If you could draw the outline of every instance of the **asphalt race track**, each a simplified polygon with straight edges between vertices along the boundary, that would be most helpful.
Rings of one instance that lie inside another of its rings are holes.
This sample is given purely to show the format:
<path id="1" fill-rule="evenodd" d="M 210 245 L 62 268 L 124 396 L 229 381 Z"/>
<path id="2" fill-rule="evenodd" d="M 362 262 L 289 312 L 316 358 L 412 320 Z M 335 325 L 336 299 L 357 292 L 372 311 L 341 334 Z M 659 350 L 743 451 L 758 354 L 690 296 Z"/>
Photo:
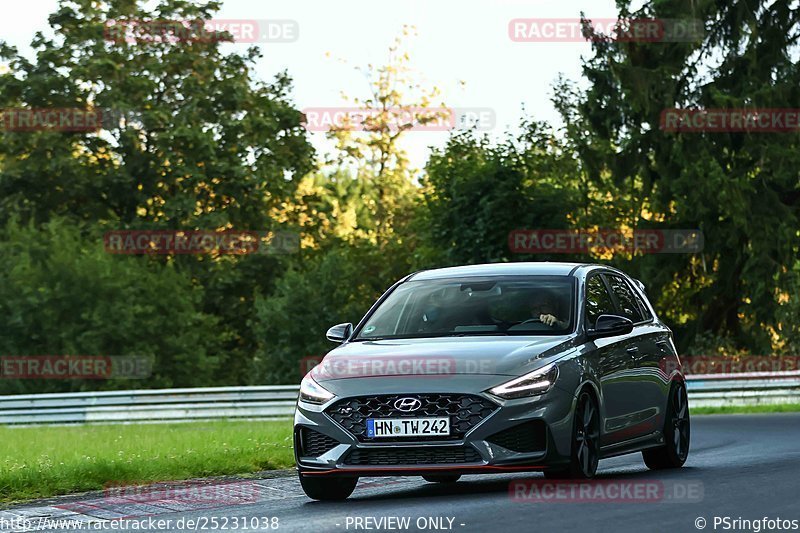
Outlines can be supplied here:
<path id="1" fill-rule="evenodd" d="M 352 497 L 343 503 L 313 502 L 303 495 L 296 477 L 289 472 L 262 479 L 238 480 L 248 486 L 241 501 L 233 501 L 234 490 L 224 489 L 226 482 L 216 480 L 204 488 L 227 495 L 227 503 L 192 505 L 193 501 L 161 501 L 157 498 L 130 503 L 96 494 L 61 498 L 0 511 L 0 520 L 24 516 L 41 522 L 35 529 L 69 531 L 41 521 L 43 517 L 80 520 L 88 527 L 93 520 L 128 517 L 172 520 L 168 530 L 224 530 L 253 531 L 252 525 L 263 531 L 272 530 L 263 526 L 273 517 L 277 517 L 277 531 L 401 531 L 446 530 L 507 533 L 522 531 L 661 531 L 668 532 L 699 531 L 696 523 L 708 531 L 767 531 L 763 518 L 800 521 L 800 413 L 775 414 L 694 416 L 690 458 L 683 469 L 666 473 L 647 471 L 639 454 L 600 461 L 599 486 L 604 487 L 606 501 L 578 502 L 538 484 L 537 501 L 514 501 L 508 485 L 525 479 L 545 483 L 541 474 L 523 474 L 463 477 L 459 483 L 447 486 L 428 483 L 420 478 L 374 478 L 362 480 Z M 622 501 L 612 487 L 662 486 L 656 498 L 630 498 Z M 729 523 L 719 523 L 714 528 L 714 517 L 729 517 Z M 762 522 L 751 524 L 732 522 L 738 518 Z M 792 522 L 783 522 L 782 529 L 792 529 Z M 233 518 L 238 517 L 238 528 L 234 528 Z M 409 520 L 398 523 L 394 517 Z M 211 519 L 217 518 L 217 529 Z"/>

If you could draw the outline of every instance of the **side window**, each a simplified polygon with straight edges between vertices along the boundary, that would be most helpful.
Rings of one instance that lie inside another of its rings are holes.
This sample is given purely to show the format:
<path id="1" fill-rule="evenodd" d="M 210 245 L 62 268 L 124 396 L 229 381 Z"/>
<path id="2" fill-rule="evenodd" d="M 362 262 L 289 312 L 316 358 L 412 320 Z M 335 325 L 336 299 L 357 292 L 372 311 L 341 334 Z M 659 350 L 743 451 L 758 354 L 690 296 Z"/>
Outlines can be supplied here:
<path id="1" fill-rule="evenodd" d="M 598 317 L 603 314 L 615 314 L 614 304 L 600 276 L 596 275 L 588 279 L 586 286 L 586 328 L 593 328 Z"/>
<path id="2" fill-rule="evenodd" d="M 643 316 L 643 320 L 647 321 L 652 320 L 653 316 L 649 309 L 647 305 L 643 300 L 643 299 L 638 292 L 634 291 L 633 293 L 637 303 L 638 303 L 641 310 Z"/>
<path id="3" fill-rule="evenodd" d="M 634 293 L 625 280 L 619 276 L 613 275 L 606 275 L 607 279 L 618 301 L 622 315 L 630 319 L 635 323 L 642 322 L 644 319 L 639 306 L 636 301 Z"/>

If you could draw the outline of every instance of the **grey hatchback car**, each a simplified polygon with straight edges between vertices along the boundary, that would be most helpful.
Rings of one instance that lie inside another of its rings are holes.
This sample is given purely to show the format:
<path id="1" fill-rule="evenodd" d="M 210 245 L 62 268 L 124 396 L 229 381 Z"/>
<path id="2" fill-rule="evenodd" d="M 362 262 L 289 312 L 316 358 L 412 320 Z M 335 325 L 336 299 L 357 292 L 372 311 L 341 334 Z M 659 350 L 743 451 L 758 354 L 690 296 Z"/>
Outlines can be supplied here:
<path id="1" fill-rule="evenodd" d="M 415 272 L 394 284 L 372 307 L 358 325 L 340 324 L 329 329 L 326 338 L 339 344 L 302 380 L 294 421 L 294 450 L 302 488 L 311 499 L 328 500 L 347 499 L 362 476 L 418 475 L 431 482 L 452 483 L 465 474 L 538 471 L 553 479 L 586 479 L 594 477 L 600 459 L 639 451 L 651 469 L 676 468 L 684 465 L 689 451 L 690 425 L 686 387 L 670 329 L 659 320 L 640 283 L 615 268 L 599 265 L 540 262 L 476 265 Z"/>

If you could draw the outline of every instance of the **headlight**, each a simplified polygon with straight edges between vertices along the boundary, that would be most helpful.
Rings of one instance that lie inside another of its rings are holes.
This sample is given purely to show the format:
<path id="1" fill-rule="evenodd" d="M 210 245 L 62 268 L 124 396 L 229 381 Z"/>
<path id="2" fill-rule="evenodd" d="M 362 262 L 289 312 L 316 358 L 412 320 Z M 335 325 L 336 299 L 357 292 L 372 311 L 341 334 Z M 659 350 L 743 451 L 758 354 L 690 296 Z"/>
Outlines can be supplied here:
<path id="1" fill-rule="evenodd" d="M 316 404 L 322 404 L 334 397 L 334 394 L 326 390 L 311 377 L 311 372 L 302 379 L 300 387 L 300 399 L 303 401 Z"/>
<path id="2" fill-rule="evenodd" d="M 508 399 L 513 399 L 538 395 L 546 392 L 551 389 L 558 376 L 558 369 L 557 364 L 553 363 L 544 367 L 514 379 L 506 383 L 493 388 L 489 390 L 490 393 L 501 398 Z"/>

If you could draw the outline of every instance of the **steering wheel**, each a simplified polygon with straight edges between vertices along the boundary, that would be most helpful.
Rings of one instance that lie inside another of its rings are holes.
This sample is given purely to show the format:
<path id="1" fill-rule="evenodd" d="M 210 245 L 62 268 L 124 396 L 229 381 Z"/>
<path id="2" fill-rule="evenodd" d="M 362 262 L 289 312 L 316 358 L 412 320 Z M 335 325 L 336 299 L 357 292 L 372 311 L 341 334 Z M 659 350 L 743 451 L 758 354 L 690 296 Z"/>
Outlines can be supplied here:
<path id="1" fill-rule="evenodd" d="M 505 322 L 505 321 L 501 324 L 503 327 L 503 332 L 513 327 L 531 323 L 543 323 L 539 318 L 531 318 L 526 320 L 517 322 Z"/>

